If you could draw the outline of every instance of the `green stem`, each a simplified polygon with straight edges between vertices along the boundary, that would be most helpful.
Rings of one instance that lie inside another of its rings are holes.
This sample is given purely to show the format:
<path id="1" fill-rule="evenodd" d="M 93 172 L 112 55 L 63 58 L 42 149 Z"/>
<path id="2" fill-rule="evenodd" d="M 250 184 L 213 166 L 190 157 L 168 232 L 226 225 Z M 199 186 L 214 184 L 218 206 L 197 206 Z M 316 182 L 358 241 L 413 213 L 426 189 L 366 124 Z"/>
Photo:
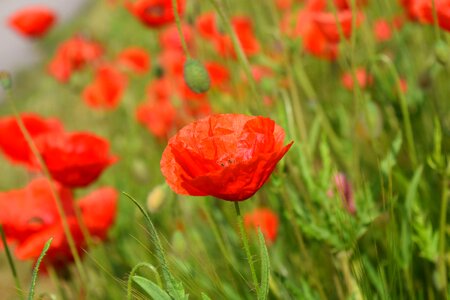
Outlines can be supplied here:
<path id="1" fill-rule="evenodd" d="M 10 267 L 15 283 L 16 288 L 19 295 L 20 299 L 25 299 L 23 293 L 17 271 L 15 265 L 14 261 L 10 252 L 9 247 L 7 243 L 5 234 L 3 228 L 2 224 L 0 224 L 0 232 L 2 243 L 3 243 L 7 258 Z"/>
<path id="2" fill-rule="evenodd" d="M 448 184 L 448 175 L 450 172 L 450 164 L 448 164 L 446 172 L 445 171 L 442 181 L 442 194 L 440 214 L 439 243 L 438 269 L 439 271 L 440 282 L 443 286 L 443 293 L 446 294 L 447 292 L 447 275 L 445 254 L 446 252 L 446 235 L 447 215 L 449 195 Z"/>
<path id="3" fill-rule="evenodd" d="M 142 267 L 146 267 L 154 273 L 157 281 L 157 283 L 160 287 L 164 287 L 160 276 L 156 268 L 152 265 L 148 263 L 142 262 L 136 265 L 131 271 L 128 278 L 127 287 L 127 300 L 131 300 L 132 298 L 132 281 L 133 277 L 138 270 L 138 269 Z"/>
<path id="4" fill-rule="evenodd" d="M 182 30 L 180 18 L 178 11 L 178 1 L 176 0 L 172 0 L 172 6 L 176 24 L 180 38 L 180 39 L 182 46 L 184 52 L 187 57 L 188 58 L 192 57 L 191 56 L 183 33 Z"/>
<path id="5" fill-rule="evenodd" d="M 244 226 L 243 218 L 240 211 L 239 202 L 235 201 L 237 202 L 234 202 L 235 209 L 238 221 L 238 225 L 240 233 L 241 238 L 247 258 L 250 268 L 253 284 L 257 295 L 259 295 L 259 285 L 258 280 L 254 266 L 254 262 L 251 254 L 249 245 L 247 233 L 246 232 Z"/>

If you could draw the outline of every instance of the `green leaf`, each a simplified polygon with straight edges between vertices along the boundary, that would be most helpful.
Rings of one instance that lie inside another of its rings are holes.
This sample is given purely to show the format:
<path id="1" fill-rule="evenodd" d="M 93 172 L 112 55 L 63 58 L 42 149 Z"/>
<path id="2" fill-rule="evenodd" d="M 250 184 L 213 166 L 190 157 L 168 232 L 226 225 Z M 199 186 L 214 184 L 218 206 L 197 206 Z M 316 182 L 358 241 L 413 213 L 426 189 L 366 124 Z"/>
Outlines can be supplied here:
<path id="1" fill-rule="evenodd" d="M 133 280 L 136 284 L 142 288 L 142 289 L 146 294 L 146 296 L 148 296 L 156 300 L 171 300 L 171 297 L 163 290 L 157 285 L 151 281 L 143 277 L 136 275 L 134 277 L 133 275 Z"/>
<path id="2" fill-rule="evenodd" d="M 420 182 L 423 170 L 423 166 L 419 166 L 414 174 L 413 178 L 410 183 L 408 187 L 408 188 L 405 201 L 405 206 L 406 214 L 409 220 L 411 220 L 412 213 L 412 209 L 414 205 L 417 194 L 418 186 Z"/>
<path id="3" fill-rule="evenodd" d="M 28 300 L 33 300 L 34 296 L 34 291 L 36 283 L 39 270 L 39 267 L 44 257 L 50 246 L 53 239 L 54 238 L 50 238 L 46 243 L 37 261 L 33 270 L 31 284 L 29 291 Z"/>
<path id="4" fill-rule="evenodd" d="M 264 237 L 259 227 L 258 229 L 259 245 L 260 250 L 261 262 L 261 282 L 258 296 L 258 300 L 263 300 L 267 299 L 269 291 L 270 266 L 270 261 L 268 252 L 264 238 Z"/>

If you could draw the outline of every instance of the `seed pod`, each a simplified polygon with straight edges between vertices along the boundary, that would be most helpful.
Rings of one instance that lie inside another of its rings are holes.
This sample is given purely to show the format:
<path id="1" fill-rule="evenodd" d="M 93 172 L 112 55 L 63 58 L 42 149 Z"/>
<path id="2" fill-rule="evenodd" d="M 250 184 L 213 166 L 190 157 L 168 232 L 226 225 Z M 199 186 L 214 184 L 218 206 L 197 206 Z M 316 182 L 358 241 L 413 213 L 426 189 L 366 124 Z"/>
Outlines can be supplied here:
<path id="1" fill-rule="evenodd" d="M 6 71 L 0 71 L 0 84 L 5 91 L 8 90 L 10 90 L 12 86 L 12 79 L 10 73 Z"/>
<path id="2" fill-rule="evenodd" d="M 211 82 L 210 77 L 208 72 L 200 61 L 194 59 L 188 58 L 184 65 L 184 79 L 186 83 L 191 90 L 196 93 L 203 93 L 207 91 L 210 87 Z"/>

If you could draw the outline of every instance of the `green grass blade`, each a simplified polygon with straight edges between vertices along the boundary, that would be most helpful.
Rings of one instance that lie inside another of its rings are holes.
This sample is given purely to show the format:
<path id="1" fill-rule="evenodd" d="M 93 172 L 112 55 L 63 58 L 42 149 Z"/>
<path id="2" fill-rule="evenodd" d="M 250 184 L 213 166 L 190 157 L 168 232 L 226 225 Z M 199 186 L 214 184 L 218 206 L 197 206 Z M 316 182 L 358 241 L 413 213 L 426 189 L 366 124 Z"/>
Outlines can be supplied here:
<path id="1" fill-rule="evenodd" d="M 258 229 L 259 245 L 260 250 L 261 262 L 261 282 L 258 296 L 258 300 L 266 300 L 268 296 L 269 290 L 270 265 L 270 261 L 268 252 L 264 238 L 264 237 L 259 227 Z"/>
<path id="2" fill-rule="evenodd" d="M 142 288 L 146 295 L 156 300 L 171 300 L 172 298 L 163 290 L 156 284 L 149 280 L 143 277 L 136 275 L 132 277 L 133 281 Z"/>
<path id="3" fill-rule="evenodd" d="M 29 291 L 28 300 L 32 300 L 34 297 L 35 287 L 39 270 L 39 267 L 52 242 L 53 238 L 50 238 L 46 243 L 37 261 L 33 270 L 31 284 Z"/>

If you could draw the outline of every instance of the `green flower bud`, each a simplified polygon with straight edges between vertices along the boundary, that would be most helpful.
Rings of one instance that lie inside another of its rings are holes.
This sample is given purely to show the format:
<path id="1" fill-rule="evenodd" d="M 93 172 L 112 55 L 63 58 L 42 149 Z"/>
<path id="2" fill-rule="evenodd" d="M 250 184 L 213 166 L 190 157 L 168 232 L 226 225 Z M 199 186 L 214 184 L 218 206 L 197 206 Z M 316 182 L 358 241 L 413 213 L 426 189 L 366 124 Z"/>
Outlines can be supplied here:
<path id="1" fill-rule="evenodd" d="M 443 65 L 445 65 L 449 62 L 450 58 L 450 49 L 446 43 L 442 41 L 438 41 L 436 45 L 435 46 L 435 54 L 437 61 Z"/>
<path id="2" fill-rule="evenodd" d="M 199 61 L 194 59 L 188 58 L 184 65 L 184 79 L 186 83 L 191 90 L 196 93 L 203 93 L 207 91 L 210 87 L 211 80 L 210 79 L 209 74 L 205 67 Z"/>
<path id="3" fill-rule="evenodd" d="M 12 86 L 12 79 L 10 73 L 5 71 L 0 71 L 0 84 L 4 90 L 10 90 Z"/>

